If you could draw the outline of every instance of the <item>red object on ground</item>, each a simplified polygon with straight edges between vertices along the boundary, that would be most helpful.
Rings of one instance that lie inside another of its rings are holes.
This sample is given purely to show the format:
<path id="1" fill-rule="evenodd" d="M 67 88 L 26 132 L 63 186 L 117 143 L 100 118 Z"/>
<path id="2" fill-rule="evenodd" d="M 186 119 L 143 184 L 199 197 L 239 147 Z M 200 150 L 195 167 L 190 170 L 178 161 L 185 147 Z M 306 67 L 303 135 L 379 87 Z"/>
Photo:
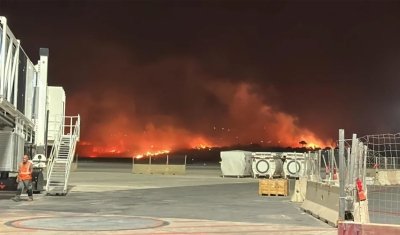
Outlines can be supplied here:
<path id="1" fill-rule="evenodd" d="M 363 188 L 361 180 L 358 178 L 356 181 L 357 186 L 358 190 L 359 191 L 363 191 Z"/>
<path id="2" fill-rule="evenodd" d="M 375 163 L 373 168 L 376 169 L 378 168 L 378 165 L 376 164 Z"/>
<path id="3" fill-rule="evenodd" d="M 369 235 L 373 234 L 396 235 L 400 234 L 400 226 L 396 225 L 378 224 L 365 224 L 350 222 L 339 222 L 338 227 L 338 235 Z"/>
<path id="4" fill-rule="evenodd" d="M 330 171 L 330 166 L 326 166 L 326 171 Z"/>
<path id="5" fill-rule="evenodd" d="M 358 192 L 358 194 L 360 201 L 365 201 L 366 199 L 366 197 L 363 191 L 363 188 L 362 183 L 359 177 L 356 181 Z"/>

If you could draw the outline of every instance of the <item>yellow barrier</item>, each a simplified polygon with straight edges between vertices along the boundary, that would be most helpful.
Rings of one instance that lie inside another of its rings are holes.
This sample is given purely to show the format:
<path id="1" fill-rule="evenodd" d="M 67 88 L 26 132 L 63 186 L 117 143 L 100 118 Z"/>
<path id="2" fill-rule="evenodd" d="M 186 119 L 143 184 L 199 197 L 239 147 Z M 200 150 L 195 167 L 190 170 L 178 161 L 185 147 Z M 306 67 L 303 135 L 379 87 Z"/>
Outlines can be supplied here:
<path id="1" fill-rule="evenodd" d="M 339 211 L 339 186 L 335 185 L 330 185 L 323 183 L 308 181 L 307 184 L 307 190 L 306 197 L 300 209 L 327 223 L 337 228 L 338 223 Z"/>
<path id="2" fill-rule="evenodd" d="M 291 202 L 304 202 L 306 196 L 307 184 L 307 176 L 302 176 L 298 178 L 300 179 L 298 180 L 297 181 L 296 179 L 294 192 L 291 198 Z"/>
<path id="3" fill-rule="evenodd" d="M 186 173 L 186 165 L 161 165 L 141 164 L 133 164 L 132 174 L 156 174 L 175 175 L 185 175 Z"/>
<path id="4" fill-rule="evenodd" d="M 70 168 L 70 172 L 74 172 L 77 170 L 77 166 L 78 167 L 76 162 L 72 162 Z"/>
<path id="5" fill-rule="evenodd" d="M 379 185 L 383 186 L 394 185 L 400 185 L 400 171 L 398 170 L 378 170 L 376 174 L 376 184 Z"/>

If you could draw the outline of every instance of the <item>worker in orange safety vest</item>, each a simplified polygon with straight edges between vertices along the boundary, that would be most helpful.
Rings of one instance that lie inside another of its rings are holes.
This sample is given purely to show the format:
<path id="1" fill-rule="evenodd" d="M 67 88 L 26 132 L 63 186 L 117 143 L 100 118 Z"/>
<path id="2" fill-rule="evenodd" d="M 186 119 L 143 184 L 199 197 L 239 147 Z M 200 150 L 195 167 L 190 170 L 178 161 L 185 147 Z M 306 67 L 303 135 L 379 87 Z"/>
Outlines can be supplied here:
<path id="1" fill-rule="evenodd" d="M 19 169 L 19 173 L 16 181 L 18 184 L 17 189 L 17 193 L 15 197 L 11 199 L 15 201 L 20 201 L 20 197 L 23 190 L 27 190 L 28 197 L 29 197 L 28 201 L 33 201 L 32 182 L 32 176 L 33 168 L 32 163 L 28 161 L 29 157 L 26 155 L 23 156 L 23 161 L 20 165 Z"/>

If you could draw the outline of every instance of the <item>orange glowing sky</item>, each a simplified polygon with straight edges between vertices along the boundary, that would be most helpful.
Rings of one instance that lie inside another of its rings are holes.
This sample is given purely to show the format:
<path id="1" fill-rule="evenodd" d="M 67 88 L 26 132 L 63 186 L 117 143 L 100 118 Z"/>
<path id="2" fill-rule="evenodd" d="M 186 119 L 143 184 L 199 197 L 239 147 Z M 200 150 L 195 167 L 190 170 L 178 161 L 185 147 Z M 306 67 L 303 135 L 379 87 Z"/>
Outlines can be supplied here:
<path id="1" fill-rule="evenodd" d="M 134 154 L 138 154 L 184 148 L 198 148 L 227 146 L 235 144 L 246 144 L 257 143 L 265 146 L 300 147 L 299 142 L 303 140 L 307 142 L 309 147 L 322 147 L 331 146 L 331 140 L 321 140 L 310 130 L 300 126 L 298 118 L 276 109 L 266 104 L 260 95 L 251 91 L 253 85 L 244 83 L 235 84 L 229 83 L 215 83 L 205 86 L 209 91 L 213 93 L 226 108 L 226 116 L 215 125 L 209 121 L 205 123 L 197 122 L 202 128 L 198 131 L 194 131 L 189 128 L 179 125 L 179 119 L 171 116 L 158 115 L 152 116 L 129 116 L 121 110 L 117 112 L 107 121 L 91 125 L 92 134 L 90 138 L 94 139 L 95 147 L 94 151 L 99 153 L 104 152 L 117 152 L 128 151 Z M 102 105 L 109 106 L 115 106 L 115 100 L 109 100 Z M 92 102 L 84 95 L 81 99 L 86 99 L 87 104 Z M 89 120 L 84 120 L 85 114 L 81 114 L 83 118 L 82 125 Z"/>

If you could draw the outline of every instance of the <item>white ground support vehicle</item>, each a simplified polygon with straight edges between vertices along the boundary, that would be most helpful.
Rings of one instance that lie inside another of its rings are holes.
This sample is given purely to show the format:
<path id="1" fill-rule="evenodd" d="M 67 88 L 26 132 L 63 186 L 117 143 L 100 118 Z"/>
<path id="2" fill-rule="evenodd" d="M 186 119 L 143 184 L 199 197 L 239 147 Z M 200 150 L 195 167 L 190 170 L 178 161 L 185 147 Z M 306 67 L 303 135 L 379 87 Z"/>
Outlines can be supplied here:
<path id="1" fill-rule="evenodd" d="M 45 48 L 40 48 L 40 58 L 37 64 L 33 64 L 21 47 L 21 41 L 17 39 L 8 26 L 6 17 L 0 17 L 0 190 L 16 190 L 16 176 L 24 154 L 28 155 L 33 163 L 34 168 L 33 179 L 33 192 L 40 192 L 45 190 L 49 194 L 66 194 L 70 168 L 75 152 L 76 144 L 79 140 L 80 116 L 65 117 L 65 93 L 63 87 L 48 87 L 47 82 L 47 77 L 49 50 Z M 46 150 L 51 146 L 51 152 Z"/>
<path id="2" fill-rule="evenodd" d="M 281 154 L 286 157 L 286 161 L 284 162 L 283 169 L 287 178 L 297 178 L 304 175 L 305 167 L 305 153 L 287 152 L 285 152 Z"/>
<path id="3" fill-rule="evenodd" d="M 272 152 L 254 152 L 252 157 L 252 166 L 253 178 L 257 178 L 261 177 L 272 178 L 275 171 L 275 163 L 276 153 Z"/>

